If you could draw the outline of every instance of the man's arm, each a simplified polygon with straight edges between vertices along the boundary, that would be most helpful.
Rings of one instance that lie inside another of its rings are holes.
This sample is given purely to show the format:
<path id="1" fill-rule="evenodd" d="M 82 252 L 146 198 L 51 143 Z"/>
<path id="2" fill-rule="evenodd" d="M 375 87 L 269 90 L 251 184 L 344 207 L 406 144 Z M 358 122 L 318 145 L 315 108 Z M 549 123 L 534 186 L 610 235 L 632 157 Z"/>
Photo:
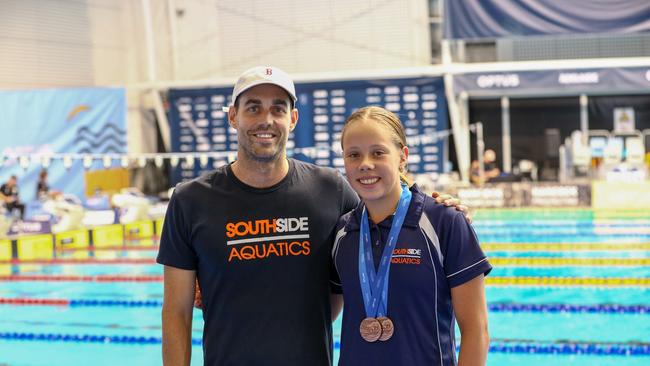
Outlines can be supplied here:
<path id="1" fill-rule="evenodd" d="M 163 352 L 163 364 L 169 366 L 185 366 L 190 365 L 191 353 L 191 331 L 196 273 L 195 271 L 181 269 L 169 266 L 164 266 L 164 299 L 162 313 L 162 324 L 163 332 L 162 336 Z"/>
<path id="2" fill-rule="evenodd" d="M 330 293 L 331 314 L 331 318 L 332 322 L 334 322 L 340 314 L 342 310 L 343 306 L 343 296 L 342 294 Z"/>
<path id="3" fill-rule="evenodd" d="M 487 314 L 487 308 L 485 296 L 484 281 L 484 275 L 482 274 L 465 283 L 451 289 L 453 308 L 459 325 L 461 336 L 460 348 L 458 362 L 458 366 L 485 366 L 489 345 L 489 340 Z"/>

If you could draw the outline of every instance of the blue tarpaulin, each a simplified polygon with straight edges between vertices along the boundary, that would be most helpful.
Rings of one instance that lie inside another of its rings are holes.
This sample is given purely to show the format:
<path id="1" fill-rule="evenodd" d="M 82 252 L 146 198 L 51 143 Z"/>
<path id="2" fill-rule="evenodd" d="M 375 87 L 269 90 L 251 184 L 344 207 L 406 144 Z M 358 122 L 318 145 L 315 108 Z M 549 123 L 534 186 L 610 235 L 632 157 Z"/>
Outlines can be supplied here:
<path id="1" fill-rule="evenodd" d="M 586 34 L 593 33 L 637 33 L 650 31 L 650 0 L 447 0 L 445 4 L 445 14 L 444 37 L 448 39 L 490 39 L 508 37 L 543 35 Z"/>
<path id="2" fill-rule="evenodd" d="M 647 93 L 650 89 L 650 67 L 629 67 L 627 68 L 604 68 L 582 69 L 522 71 L 470 73 L 454 76 L 454 88 L 457 93 L 464 91 L 474 96 L 532 95 L 541 94 L 555 95 L 566 94 L 588 94 L 595 93 L 606 94 L 610 93 L 617 94 L 624 92 L 632 93 L 639 92 Z"/>

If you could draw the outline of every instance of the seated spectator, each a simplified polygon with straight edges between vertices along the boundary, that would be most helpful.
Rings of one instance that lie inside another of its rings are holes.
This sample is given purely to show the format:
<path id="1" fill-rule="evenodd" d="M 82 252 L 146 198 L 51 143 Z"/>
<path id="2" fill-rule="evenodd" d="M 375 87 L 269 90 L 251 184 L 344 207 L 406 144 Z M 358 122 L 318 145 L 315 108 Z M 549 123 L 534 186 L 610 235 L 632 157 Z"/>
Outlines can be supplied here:
<path id="1" fill-rule="evenodd" d="M 475 185 L 482 185 L 483 183 L 483 178 L 480 173 L 480 164 L 478 160 L 474 160 L 471 162 L 470 171 L 470 182 Z"/>
<path id="2" fill-rule="evenodd" d="M 50 190 L 49 184 L 47 182 L 47 174 L 48 176 L 47 170 L 43 169 L 39 174 L 39 180 L 38 178 L 36 197 L 40 200 L 53 199 L 57 197 L 61 194 L 59 191 L 54 190 Z"/>
<path id="3" fill-rule="evenodd" d="M 3 202 L 5 207 L 9 213 L 11 213 L 16 210 L 18 210 L 20 215 L 20 220 L 24 220 L 25 209 L 25 205 L 20 202 L 19 195 L 19 191 L 17 183 L 17 177 L 14 175 L 12 175 L 7 182 L 0 186 L 0 197 Z"/>
<path id="4" fill-rule="evenodd" d="M 483 158 L 484 170 L 482 175 L 480 169 L 480 164 L 478 160 L 472 160 L 470 168 L 470 182 L 476 185 L 481 185 L 491 180 L 500 176 L 501 172 L 496 163 L 496 154 L 493 149 L 489 149 L 484 152 Z"/>

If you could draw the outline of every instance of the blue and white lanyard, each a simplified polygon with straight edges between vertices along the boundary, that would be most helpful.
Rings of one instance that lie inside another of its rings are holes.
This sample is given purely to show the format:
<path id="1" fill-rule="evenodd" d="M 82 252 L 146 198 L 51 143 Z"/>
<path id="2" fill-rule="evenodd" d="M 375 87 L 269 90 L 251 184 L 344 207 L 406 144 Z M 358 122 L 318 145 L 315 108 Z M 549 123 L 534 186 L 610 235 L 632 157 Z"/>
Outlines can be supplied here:
<path id="1" fill-rule="evenodd" d="M 361 220 L 359 244 L 359 273 L 360 285 L 363 297 L 366 314 L 367 317 L 379 317 L 386 316 L 388 304 L 388 280 L 392 254 L 410 203 L 412 194 L 406 185 L 403 184 L 400 198 L 391 227 L 386 245 L 383 251 L 378 270 L 376 273 L 373 259 L 370 236 L 369 232 L 368 215 L 366 208 L 364 207 Z M 381 296 L 381 303 L 378 301 Z"/>

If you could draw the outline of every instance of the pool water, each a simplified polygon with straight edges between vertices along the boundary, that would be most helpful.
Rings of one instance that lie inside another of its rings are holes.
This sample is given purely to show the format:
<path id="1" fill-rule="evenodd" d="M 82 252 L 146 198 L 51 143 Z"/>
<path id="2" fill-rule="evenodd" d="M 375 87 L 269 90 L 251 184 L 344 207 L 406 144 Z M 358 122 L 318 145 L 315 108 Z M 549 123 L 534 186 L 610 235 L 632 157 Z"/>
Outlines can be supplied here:
<path id="1" fill-rule="evenodd" d="M 587 210 L 572 211 L 562 210 L 483 210 L 476 214 L 474 226 L 485 249 L 498 245 L 499 250 L 485 250 L 496 266 L 488 278 L 531 278 L 536 280 L 525 284 L 487 284 L 491 344 L 488 365 L 640 365 L 650 365 L 650 266 L 650 212 L 617 212 L 604 215 Z M 0 263 L 0 329 L 0 365 L 161 365 L 161 306 L 163 291 L 161 282 L 98 282 L 52 281 L 46 276 L 95 276 L 99 275 L 160 276 L 163 268 L 153 263 L 156 250 L 116 251 L 110 263 L 71 264 L 63 261 L 33 264 Z M 203 326 L 200 310 L 194 312 L 192 337 L 197 343 L 193 346 L 192 365 L 202 365 L 200 340 Z M 580 278 L 610 279 L 623 278 L 641 279 L 636 285 L 585 286 L 577 283 Z M 580 244 L 575 250 L 558 250 L 557 243 Z M 45 276 L 26 281 L 15 281 L 12 275 Z M 563 285 L 543 283 L 544 278 L 565 278 Z M 340 317 L 334 325 L 336 347 L 340 336 Z M 525 243 L 538 243 L 531 252 L 526 250 Z M 29 299 L 40 304 L 17 305 Z"/>

